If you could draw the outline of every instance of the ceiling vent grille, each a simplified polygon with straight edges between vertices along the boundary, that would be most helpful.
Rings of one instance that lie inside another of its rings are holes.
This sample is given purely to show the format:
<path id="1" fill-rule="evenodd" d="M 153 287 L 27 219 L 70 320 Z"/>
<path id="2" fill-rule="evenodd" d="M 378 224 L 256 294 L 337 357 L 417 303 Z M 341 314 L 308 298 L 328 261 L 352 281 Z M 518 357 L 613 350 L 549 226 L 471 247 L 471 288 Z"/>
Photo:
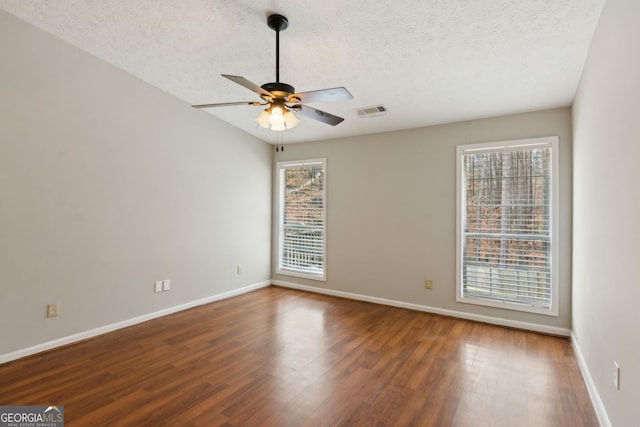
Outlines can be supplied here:
<path id="1" fill-rule="evenodd" d="M 387 113 L 387 109 L 382 105 L 376 105 L 378 106 L 373 106 L 360 108 L 356 110 L 359 118 L 363 118 L 368 117 L 375 117 L 384 115 Z"/>

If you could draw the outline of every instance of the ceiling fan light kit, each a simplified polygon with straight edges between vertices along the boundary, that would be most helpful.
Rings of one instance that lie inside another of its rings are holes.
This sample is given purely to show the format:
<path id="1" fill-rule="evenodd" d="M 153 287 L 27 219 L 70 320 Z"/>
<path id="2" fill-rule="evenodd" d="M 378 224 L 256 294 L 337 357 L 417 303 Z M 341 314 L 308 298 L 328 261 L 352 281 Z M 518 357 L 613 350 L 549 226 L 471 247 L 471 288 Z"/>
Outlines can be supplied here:
<path id="1" fill-rule="evenodd" d="M 283 102 L 274 101 L 271 106 L 263 111 L 256 120 L 257 123 L 264 128 L 273 130 L 274 131 L 282 131 L 293 128 L 298 125 L 300 121 L 295 116 L 292 111 L 286 108 Z"/>
<path id="2" fill-rule="evenodd" d="M 293 113 L 294 111 L 302 115 L 330 125 L 335 126 L 343 121 L 343 118 L 313 108 L 306 105 L 307 102 L 322 102 L 354 99 L 345 87 L 339 87 L 300 93 L 296 93 L 293 86 L 279 81 L 279 33 L 289 27 L 287 17 L 277 14 L 272 14 L 267 19 L 268 26 L 276 32 L 276 82 L 267 83 L 259 86 L 244 78 L 244 77 L 222 74 L 222 76 L 256 93 L 264 102 L 249 101 L 245 102 L 233 102 L 193 105 L 194 108 L 205 108 L 238 105 L 268 106 L 258 117 L 256 121 L 261 127 L 275 131 L 282 131 L 290 129 L 298 125 L 300 121 Z"/>

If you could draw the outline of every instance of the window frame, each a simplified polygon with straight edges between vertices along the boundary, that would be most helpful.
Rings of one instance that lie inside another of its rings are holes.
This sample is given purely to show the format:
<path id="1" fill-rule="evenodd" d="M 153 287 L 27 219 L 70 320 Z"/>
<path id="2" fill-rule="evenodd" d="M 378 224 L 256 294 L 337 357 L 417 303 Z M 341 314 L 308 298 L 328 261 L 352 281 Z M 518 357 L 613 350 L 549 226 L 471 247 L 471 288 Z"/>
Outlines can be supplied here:
<path id="1" fill-rule="evenodd" d="M 559 273 L 559 235 L 558 231 L 559 217 L 559 138 L 555 136 L 461 145 L 456 147 L 456 301 L 459 302 L 540 314 L 552 316 L 558 316 Z M 503 300 L 487 298 L 475 295 L 465 295 L 463 282 L 464 242 L 465 235 L 463 227 L 466 222 L 466 198 L 465 194 L 466 183 L 464 165 L 464 155 L 475 153 L 514 151 L 546 147 L 550 148 L 550 183 L 549 187 L 550 219 L 549 233 L 551 255 L 549 259 L 550 269 L 550 302 L 549 307 L 537 307 L 529 304 Z"/>
<path id="2" fill-rule="evenodd" d="M 326 158 L 315 158 L 317 159 L 295 160 L 277 162 L 276 167 L 276 270 L 276 274 L 291 276 L 321 281 L 326 281 L 327 261 L 326 251 L 327 245 L 327 163 Z M 323 262 L 322 263 L 322 272 L 319 274 L 297 271 L 293 268 L 282 267 L 282 262 L 283 258 L 282 254 L 284 233 L 283 223 L 284 205 L 284 200 L 283 193 L 284 187 L 281 182 L 282 178 L 282 171 L 286 169 L 292 169 L 296 167 L 312 166 L 314 165 L 322 165 L 323 171 L 322 196 L 323 198 L 323 210 L 322 214 L 323 218 L 322 231 L 323 238 L 322 247 Z"/>

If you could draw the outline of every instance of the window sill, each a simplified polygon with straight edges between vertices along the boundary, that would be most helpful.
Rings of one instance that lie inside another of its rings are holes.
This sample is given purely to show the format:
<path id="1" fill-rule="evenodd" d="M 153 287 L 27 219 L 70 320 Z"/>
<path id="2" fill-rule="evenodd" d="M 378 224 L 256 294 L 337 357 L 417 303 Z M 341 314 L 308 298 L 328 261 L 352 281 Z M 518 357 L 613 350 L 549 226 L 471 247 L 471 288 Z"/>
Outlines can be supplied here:
<path id="1" fill-rule="evenodd" d="M 553 306 L 550 308 L 536 307 L 524 303 L 520 304 L 515 302 L 492 299 L 472 296 L 458 296 L 455 301 L 462 303 L 479 305 L 491 307 L 511 310 L 538 314 L 557 317 L 558 315 L 557 308 Z"/>
<path id="2" fill-rule="evenodd" d="M 312 280 L 321 281 L 326 281 L 326 276 L 323 274 L 313 274 L 300 272 L 292 270 L 282 269 L 277 269 L 275 274 L 281 275 L 298 277 Z"/>

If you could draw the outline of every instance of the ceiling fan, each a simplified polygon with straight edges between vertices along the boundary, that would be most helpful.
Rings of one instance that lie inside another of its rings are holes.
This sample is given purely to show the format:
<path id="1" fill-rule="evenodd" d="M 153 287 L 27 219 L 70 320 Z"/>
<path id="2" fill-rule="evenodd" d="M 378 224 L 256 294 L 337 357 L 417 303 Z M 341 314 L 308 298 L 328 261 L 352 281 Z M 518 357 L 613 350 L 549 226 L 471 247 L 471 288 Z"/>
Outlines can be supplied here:
<path id="1" fill-rule="evenodd" d="M 308 106 L 306 103 L 348 100 L 353 99 L 351 94 L 346 88 L 341 87 L 296 93 L 293 86 L 279 81 L 279 33 L 288 27 L 288 19 L 280 14 L 273 14 L 267 17 L 267 25 L 276 32 L 276 82 L 267 83 L 259 86 L 240 76 L 222 74 L 222 76 L 258 94 L 263 101 L 228 102 L 221 103 L 193 105 L 194 108 L 206 108 L 239 105 L 268 106 L 256 120 L 260 126 L 275 131 L 282 131 L 293 128 L 300 122 L 292 112 L 298 113 L 305 116 L 333 126 L 340 123 L 345 119 Z"/>

